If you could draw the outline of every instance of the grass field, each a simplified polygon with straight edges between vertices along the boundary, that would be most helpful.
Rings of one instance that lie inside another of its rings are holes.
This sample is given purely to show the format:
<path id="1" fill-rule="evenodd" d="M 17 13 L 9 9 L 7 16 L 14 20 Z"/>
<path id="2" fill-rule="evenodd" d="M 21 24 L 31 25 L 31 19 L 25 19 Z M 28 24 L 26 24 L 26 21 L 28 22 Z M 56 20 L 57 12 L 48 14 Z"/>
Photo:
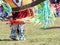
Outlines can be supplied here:
<path id="1" fill-rule="evenodd" d="M 0 20 L 0 45 L 60 45 L 60 18 L 56 18 L 55 24 L 51 27 L 53 28 L 49 28 L 45 29 L 41 28 L 41 25 L 34 26 L 33 24 L 26 24 L 25 27 L 25 36 L 26 40 L 24 41 L 20 41 L 22 40 L 18 41 L 14 41 L 9 38 L 10 34 L 10 31 L 9 24 L 4 23 L 6 22 L 1 22 Z"/>

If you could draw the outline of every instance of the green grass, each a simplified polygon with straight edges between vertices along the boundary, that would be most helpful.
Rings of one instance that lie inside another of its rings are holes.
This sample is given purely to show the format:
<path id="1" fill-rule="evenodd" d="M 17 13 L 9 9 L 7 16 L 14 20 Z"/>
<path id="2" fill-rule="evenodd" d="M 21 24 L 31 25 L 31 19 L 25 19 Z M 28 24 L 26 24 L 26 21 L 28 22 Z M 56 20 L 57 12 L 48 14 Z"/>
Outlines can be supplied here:
<path id="1" fill-rule="evenodd" d="M 25 27 L 25 36 L 26 40 L 24 41 L 19 40 L 21 41 L 14 41 L 9 38 L 10 34 L 10 30 L 11 31 L 8 23 L 7 25 L 5 22 L 1 22 L 0 20 L 0 38 L 1 42 L 0 40 L 0 45 L 60 45 L 60 26 L 59 28 L 60 24 L 60 18 L 57 18 L 54 25 L 53 24 L 52 28 L 43 29 L 42 30 L 41 25 L 34 26 L 33 24 L 26 24 Z"/>

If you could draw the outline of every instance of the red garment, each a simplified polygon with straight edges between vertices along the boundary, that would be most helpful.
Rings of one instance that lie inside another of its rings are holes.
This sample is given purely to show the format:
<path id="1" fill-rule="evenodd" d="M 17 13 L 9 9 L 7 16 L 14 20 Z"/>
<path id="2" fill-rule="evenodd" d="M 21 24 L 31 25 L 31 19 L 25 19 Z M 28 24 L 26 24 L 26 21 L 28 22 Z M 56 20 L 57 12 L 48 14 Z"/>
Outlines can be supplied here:
<path id="1" fill-rule="evenodd" d="M 13 24 L 24 24 L 24 21 L 22 20 L 10 20 L 10 24 L 12 25 Z"/>
<path id="2" fill-rule="evenodd" d="M 30 10 L 29 9 L 25 9 L 27 10 L 20 11 L 17 16 L 17 18 L 21 19 L 22 18 L 29 17 L 30 15 Z"/>
<path id="3" fill-rule="evenodd" d="M 17 19 L 16 20 L 12 20 L 10 21 L 12 25 L 13 24 L 23 24 L 24 23 L 24 19 L 23 21 L 22 18 L 31 17 L 31 19 L 34 15 L 34 13 L 32 9 L 25 9 L 27 10 L 20 11 L 17 15 Z M 18 20 L 19 19 L 21 20 Z"/>

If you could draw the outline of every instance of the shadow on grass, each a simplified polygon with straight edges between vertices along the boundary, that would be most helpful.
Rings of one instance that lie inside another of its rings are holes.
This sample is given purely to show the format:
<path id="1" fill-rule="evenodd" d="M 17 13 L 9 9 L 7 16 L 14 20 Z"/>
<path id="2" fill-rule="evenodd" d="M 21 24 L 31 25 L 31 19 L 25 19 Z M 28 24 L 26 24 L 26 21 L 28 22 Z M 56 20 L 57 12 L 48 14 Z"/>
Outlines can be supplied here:
<path id="1" fill-rule="evenodd" d="M 7 39 L 0 39 L 0 41 L 16 41 L 18 40 Z"/>
<path id="2" fill-rule="evenodd" d="M 59 26 L 55 26 L 57 27 L 53 27 L 43 28 L 40 29 L 60 29 L 60 27 Z"/>

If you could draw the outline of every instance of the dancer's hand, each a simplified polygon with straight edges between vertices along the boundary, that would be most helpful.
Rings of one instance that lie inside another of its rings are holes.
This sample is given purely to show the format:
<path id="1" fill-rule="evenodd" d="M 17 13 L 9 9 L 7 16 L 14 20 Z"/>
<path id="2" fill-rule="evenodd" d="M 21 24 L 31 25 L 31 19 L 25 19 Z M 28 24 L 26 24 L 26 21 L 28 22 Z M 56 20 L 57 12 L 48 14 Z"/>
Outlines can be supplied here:
<path id="1" fill-rule="evenodd" d="M 25 18 L 21 19 L 24 20 L 24 23 L 28 23 L 29 21 L 29 19 Z"/>

